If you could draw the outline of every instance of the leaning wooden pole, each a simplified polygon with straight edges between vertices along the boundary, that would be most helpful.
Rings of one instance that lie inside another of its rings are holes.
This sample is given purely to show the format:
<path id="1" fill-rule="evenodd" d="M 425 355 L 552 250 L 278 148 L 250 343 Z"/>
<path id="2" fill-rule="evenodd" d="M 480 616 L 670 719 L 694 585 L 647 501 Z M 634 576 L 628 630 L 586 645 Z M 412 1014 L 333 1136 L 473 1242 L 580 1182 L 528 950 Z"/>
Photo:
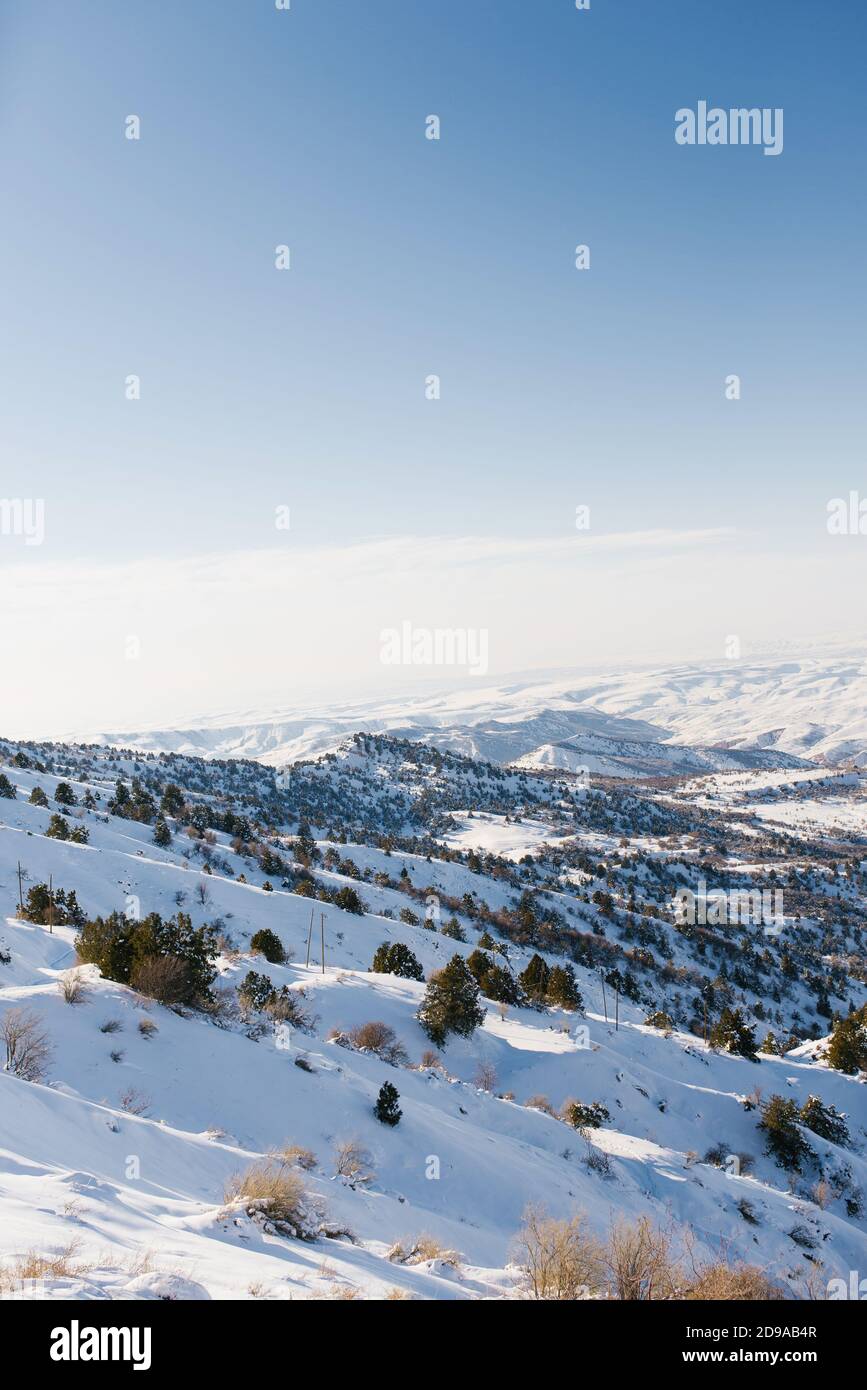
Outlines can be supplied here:
<path id="1" fill-rule="evenodd" d="M 18 916 L 23 917 L 24 908 L 23 899 L 22 876 L 22 871 L 20 861 L 17 861 L 17 868 L 19 891 Z"/>
<path id="2" fill-rule="evenodd" d="M 311 917 L 308 935 L 306 961 L 306 966 L 309 967 L 312 936 L 315 912 L 315 908 L 311 906 Z"/>
<path id="3" fill-rule="evenodd" d="M 324 930 L 325 916 L 323 911 L 320 915 L 321 917 L 321 968 L 323 975 L 325 972 L 325 934 Z"/>
<path id="4" fill-rule="evenodd" d="M 54 902 L 53 895 L 53 875 L 49 875 L 49 933 L 53 935 Z"/>

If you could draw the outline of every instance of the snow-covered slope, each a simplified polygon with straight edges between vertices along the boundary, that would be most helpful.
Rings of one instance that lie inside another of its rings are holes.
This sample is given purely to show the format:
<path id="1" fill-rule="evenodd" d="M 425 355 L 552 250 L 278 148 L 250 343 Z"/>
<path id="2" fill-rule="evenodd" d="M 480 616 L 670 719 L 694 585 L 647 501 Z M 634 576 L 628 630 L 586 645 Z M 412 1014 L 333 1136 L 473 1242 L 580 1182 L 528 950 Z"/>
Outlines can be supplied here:
<path id="1" fill-rule="evenodd" d="M 152 827 L 106 811 L 116 776 L 157 776 L 156 766 L 54 748 L 52 768 L 5 764 L 17 797 L 0 800 L 0 1023 L 16 1007 L 36 1013 L 54 1051 L 42 1083 L 0 1073 L 0 1280 L 28 1253 L 66 1256 L 67 1273 L 46 1278 L 52 1297 L 385 1297 L 394 1289 L 422 1298 L 513 1297 L 518 1276 L 509 1253 L 527 1203 L 540 1201 L 557 1217 L 585 1210 L 592 1228 L 604 1236 L 613 1218 L 645 1216 L 695 1237 L 698 1256 L 758 1263 L 793 1293 L 802 1294 L 810 1273 L 845 1277 L 867 1261 L 865 1218 L 847 1214 L 844 1195 L 867 1185 L 867 1092 L 859 1078 L 828 1070 L 819 1042 L 755 1061 L 713 1052 L 690 1031 L 648 1028 L 646 1004 L 619 997 L 617 1027 L 599 968 L 575 961 L 585 1009 L 578 1013 L 485 1003 L 485 1021 L 471 1039 L 452 1038 L 440 1051 L 442 1066 L 421 1065 L 430 1044 L 415 1017 L 425 984 L 369 971 L 382 941 L 408 944 L 426 974 L 479 943 L 478 903 L 505 923 L 528 882 L 537 884 L 539 907 L 556 908 L 600 950 L 616 951 L 621 924 L 562 883 L 515 864 L 524 852 L 545 853 L 587 816 L 587 849 L 615 864 L 626 797 L 593 807 L 539 805 L 534 814 L 454 814 L 442 843 L 479 848 L 475 860 L 341 840 L 325 844 L 312 876 L 319 889 L 358 888 L 366 910 L 360 916 L 276 885 L 271 891 L 249 845 L 218 829 L 204 844 L 177 825 L 170 845 L 156 847 Z M 82 1000 L 66 1003 L 60 985 L 75 960 L 73 927 L 36 925 L 16 917 L 19 863 L 27 888 L 42 881 L 75 891 L 87 915 L 183 911 L 223 932 L 219 985 L 232 992 L 252 968 L 301 997 L 309 1022 L 253 1029 L 236 1018 L 167 1009 L 84 967 Z M 300 1145 L 314 1156 L 304 1178 L 332 1233 L 309 1243 L 273 1233 L 223 1197 L 231 1177 L 281 1145 Z M 764 1151 L 754 1092 L 804 1100 L 815 1093 L 849 1117 L 850 1146 L 813 1140 L 826 1171 L 850 1175 L 820 1199 L 806 1178 L 793 1182 Z M 341 1044 L 350 1029 L 373 1019 L 391 1026 L 408 1054 L 398 1066 Z M 529 1099 L 542 1095 L 553 1113 L 570 1097 L 603 1103 L 610 1119 L 585 1137 Z M 85 845 L 46 836 L 64 778 L 78 803 L 64 814 L 90 833 Z M 553 964 L 562 958 L 545 930 L 537 939 L 503 938 L 511 968 L 519 973 L 537 949 Z M 671 932 L 666 943 L 674 989 L 685 990 L 695 972 L 691 941 Z M 423 1233 L 459 1256 L 399 1264 L 386 1257 L 396 1241 L 410 1247 Z M 447 914 L 455 901 L 465 941 L 450 938 L 419 919 L 432 892 Z M 398 1088 L 403 1118 L 394 1130 L 376 1121 L 372 1106 L 385 1079 Z M 251 935 L 266 926 L 277 934 L 291 958 L 277 966 L 250 952 Z M 367 1177 L 339 1176 L 336 1149 L 350 1139 L 369 1153 Z M 396 779 L 402 766 L 388 743 L 372 755 L 372 776 Z M 225 780 L 238 772 L 213 763 L 209 794 L 226 807 Z M 784 1009 L 809 1014 L 812 996 L 790 983 Z M 706 1156 L 712 1149 L 743 1157 L 739 1177 Z M 772 973 L 762 988 L 768 1012 L 781 977 Z M 612 823 L 607 837 L 590 825 L 594 814 Z M 169 760 L 158 774 L 177 778 L 183 765 Z M 326 963 L 319 956 L 320 914 L 324 914 Z M 680 852 L 673 842 L 655 849 L 668 861 Z M 291 858 L 291 842 L 279 832 L 273 842 Z M 51 804 L 30 804 L 38 785 Z M 345 775 L 325 763 L 315 776 Z M 458 762 L 444 776 L 465 777 Z M 518 792 L 516 773 L 502 784 Z"/>

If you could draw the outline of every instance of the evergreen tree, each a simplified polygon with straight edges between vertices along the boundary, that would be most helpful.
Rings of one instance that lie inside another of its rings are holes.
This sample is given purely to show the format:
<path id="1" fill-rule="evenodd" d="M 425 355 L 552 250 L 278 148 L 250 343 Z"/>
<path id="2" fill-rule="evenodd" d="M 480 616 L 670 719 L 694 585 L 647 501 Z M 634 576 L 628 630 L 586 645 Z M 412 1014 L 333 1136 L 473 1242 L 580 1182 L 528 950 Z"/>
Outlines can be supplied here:
<path id="1" fill-rule="evenodd" d="M 172 841 L 172 835 L 167 823 L 162 815 L 158 815 L 155 826 L 153 840 L 154 844 L 160 847 L 166 847 L 170 845 Z"/>
<path id="2" fill-rule="evenodd" d="M 336 906 L 347 912 L 357 915 L 364 915 L 365 908 L 359 895 L 353 887 L 346 885 L 339 890 L 334 896 L 333 901 Z"/>
<path id="3" fill-rule="evenodd" d="M 479 987 L 461 955 L 455 955 L 443 969 L 433 974 L 428 983 L 424 999 L 417 1015 L 423 1029 L 435 1045 L 442 1046 L 451 1032 L 468 1038 L 485 1019 L 485 1011 L 479 1000 Z"/>
<path id="4" fill-rule="evenodd" d="M 381 1088 L 374 1108 L 374 1112 L 377 1118 L 381 1123 L 391 1126 L 395 1126 L 399 1123 L 402 1113 L 398 1105 L 399 1093 L 393 1084 L 386 1081 Z"/>
<path id="5" fill-rule="evenodd" d="M 96 964 L 104 977 L 129 985 L 138 966 L 146 960 L 169 956 L 178 959 L 186 968 L 184 998 L 180 1001 L 192 1004 L 208 998 L 216 973 L 214 962 L 217 953 L 215 929 L 209 926 L 194 928 L 190 916 L 179 912 L 176 918 L 164 920 L 155 912 L 140 920 L 134 920 L 116 912 L 104 917 L 85 922 L 75 941 L 75 948 L 82 962 Z"/>
<path id="6" fill-rule="evenodd" d="M 747 1025 L 740 1009 L 724 1008 L 710 1033 L 710 1043 L 712 1047 L 722 1049 L 730 1053 L 740 1055 L 752 1060 L 757 1060 L 754 1030 Z"/>
<path id="7" fill-rule="evenodd" d="M 388 943 L 383 941 L 376 951 L 370 969 L 375 972 L 392 974 L 398 977 L 423 981 L 424 973 L 421 964 L 409 948 L 403 942 Z"/>
<path id="8" fill-rule="evenodd" d="M 184 796 L 180 788 L 172 783 L 168 783 L 163 791 L 161 802 L 161 811 L 172 816 L 177 816 L 184 808 Z"/>
<path id="9" fill-rule="evenodd" d="M 76 804 L 76 799 L 72 787 L 66 781 L 59 781 L 55 793 L 55 801 L 59 804 L 65 806 L 72 806 Z"/>
<path id="10" fill-rule="evenodd" d="M 253 935 L 250 944 L 251 951 L 255 953 L 261 953 L 270 964 L 282 964 L 286 958 L 286 954 L 281 939 L 271 930 L 266 928 L 258 931 Z"/>
<path id="11" fill-rule="evenodd" d="M 51 817 L 46 833 L 48 837 L 67 841 L 70 837 L 70 828 L 68 823 L 63 816 L 55 813 Z"/>
<path id="12" fill-rule="evenodd" d="M 813 1151 L 801 1134 L 798 1125 L 800 1117 L 795 1101 L 778 1095 L 772 1095 L 762 1108 L 762 1118 L 758 1127 L 766 1134 L 766 1151 L 774 1157 L 778 1166 L 797 1172 L 801 1172 L 801 1163 L 813 1155 Z"/>
<path id="13" fill-rule="evenodd" d="M 263 873 L 269 876 L 280 876 L 285 870 L 286 866 L 282 858 L 270 848 L 266 846 L 262 852 L 260 860 L 260 867 Z"/>
<path id="14" fill-rule="evenodd" d="M 587 1105 L 577 1101 L 568 1101 L 564 1107 L 563 1112 L 563 1118 L 576 1129 L 591 1129 L 598 1128 L 610 1121 L 610 1113 L 601 1102 L 595 1101 Z"/>
<path id="15" fill-rule="evenodd" d="M 17 794 L 14 786 L 5 773 L 0 773 L 0 798 L 11 799 L 16 799 Z"/>
<path id="16" fill-rule="evenodd" d="M 48 806 L 48 799 L 44 790 L 39 786 L 35 786 L 32 790 L 29 800 L 31 804 L 43 807 Z"/>
<path id="17" fill-rule="evenodd" d="M 844 1147 L 849 1143 L 849 1135 L 844 1116 L 839 1113 L 832 1104 L 826 1106 L 819 1097 L 811 1094 L 801 1107 L 800 1120 L 804 1126 L 821 1137 Z"/>
<path id="18" fill-rule="evenodd" d="M 867 1068 L 867 1030 L 863 1019 L 864 1009 L 851 1014 L 846 1018 L 837 1020 L 832 1032 L 827 1051 L 827 1059 L 830 1066 L 852 1076 L 863 1068 Z"/>
<path id="19" fill-rule="evenodd" d="M 530 1003 L 540 1008 L 545 1003 L 547 995 L 550 970 L 545 961 L 538 954 L 534 954 L 524 971 L 519 976 L 519 982 Z"/>
<path id="20" fill-rule="evenodd" d="M 570 964 L 563 966 L 556 966 L 552 967 L 549 974 L 547 990 L 547 999 L 550 1004 L 568 1010 L 575 1011 L 583 1009 L 583 1000 L 575 980 L 574 969 Z"/>

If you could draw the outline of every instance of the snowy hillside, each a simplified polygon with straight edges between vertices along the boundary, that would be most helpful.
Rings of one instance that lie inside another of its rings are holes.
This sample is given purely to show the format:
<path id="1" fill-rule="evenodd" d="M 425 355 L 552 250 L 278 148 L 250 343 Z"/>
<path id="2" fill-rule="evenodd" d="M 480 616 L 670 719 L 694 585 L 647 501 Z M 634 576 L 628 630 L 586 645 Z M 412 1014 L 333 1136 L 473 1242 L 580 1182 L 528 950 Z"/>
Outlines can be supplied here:
<path id="1" fill-rule="evenodd" d="M 626 787 L 592 791 L 385 738 L 360 738 L 334 756 L 278 777 L 252 765 L 58 746 L 4 744 L 0 806 L 0 1017 L 7 1065 L 0 1077 L 0 1280 L 10 1287 L 36 1274 L 41 1291 L 67 1297 L 496 1298 L 524 1295 L 515 1239 L 529 1203 L 560 1219 L 582 1212 L 602 1241 L 616 1221 L 649 1219 L 699 1262 L 755 1265 L 795 1298 L 867 1261 L 867 1103 L 863 1072 L 833 1069 L 825 1054 L 832 1017 L 864 1006 L 862 859 L 867 831 L 860 778 L 817 785 L 813 772 L 702 777 L 656 792 Z M 158 1003 L 159 989 L 144 973 L 127 984 L 75 959 L 82 923 L 115 914 L 117 931 L 154 913 L 212 933 L 215 977 L 208 1000 Z M 727 888 L 786 879 L 785 926 L 780 940 L 753 926 L 683 929 L 673 922 L 671 896 L 699 872 Z M 481 1026 L 435 1046 L 416 1018 L 433 973 L 453 959 L 500 966 L 483 986 Z M 811 1153 L 796 1170 L 769 1152 L 759 1123 L 771 1096 L 794 1102 L 799 1117 L 811 1095 L 845 1119 L 834 1140 L 796 1124 Z M 261 1164 L 285 1164 L 303 1190 L 305 1240 L 270 1222 L 231 1183 Z M 573 969 L 578 996 L 568 1007 L 528 993 L 532 961 Z M 8 1024 L 26 1013 L 48 1052 L 30 1080 L 10 1059 Z M 736 1007 L 756 1034 L 756 1056 L 703 1036 Z M 408 947 L 423 979 L 370 970 L 382 943 Z M 826 795 L 846 805 L 825 842 L 812 805 Z M 383 1124 L 373 1110 L 385 1081 L 399 1092 L 399 1124 Z M 250 942 L 264 928 L 276 935 L 286 959 L 269 962 Z M 573 1101 L 596 1111 L 577 1128 L 568 1118 Z M 262 1007 L 251 1003 L 250 971 L 269 994 Z M 52 885 L 50 919 L 38 890 Z"/>

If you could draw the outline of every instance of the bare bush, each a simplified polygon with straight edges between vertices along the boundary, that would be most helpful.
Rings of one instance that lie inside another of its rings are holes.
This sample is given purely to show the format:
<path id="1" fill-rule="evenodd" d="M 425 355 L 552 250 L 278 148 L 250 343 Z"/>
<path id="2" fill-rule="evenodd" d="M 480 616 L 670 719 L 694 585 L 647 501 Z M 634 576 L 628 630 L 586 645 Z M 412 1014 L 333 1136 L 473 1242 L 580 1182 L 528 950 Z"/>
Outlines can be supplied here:
<path id="1" fill-rule="evenodd" d="M 770 1282 L 759 1268 L 743 1264 L 730 1265 L 720 1262 L 705 1266 L 688 1286 L 682 1296 L 688 1300 L 771 1301 L 782 1300 L 786 1296 L 781 1288 Z"/>
<path id="2" fill-rule="evenodd" d="M 525 1103 L 525 1107 L 538 1110 L 554 1118 L 558 1118 L 556 1112 L 549 1099 L 545 1095 L 537 1094 L 528 1098 Z"/>
<path id="3" fill-rule="evenodd" d="M 387 1253 L 387 1258 L 390 1262 L 412 1266 L 429 1261 L 438 1260 L 447 1264 L 456 1269 L 460 1268 L 461 1257 L 458 1252 L 443 1246 L 438 1239 L 427 1233 L 422 1233 L 409 1242 L 397 1242 Z"/>
<path id="4" fill-rule="evenodd" d="M 516 1240 L 515 1259 L 524 1274 L 529 1296 L 536 1300 L 575 1301 L 590 1297 L 602 1287 L 604 1276 L 604 1255 L 599 1241 L 585 1230 L 585 1218 L 579 1213 L 567 1221 L 550 1218 L 542 1207 L 530 1205 L 524 1213 L 524 1225 Z"/>
<path id="5" fill-rule="evenodd" d="M 72 1005 L 83 1003 L 86 997 L 85 983 L 81 973 L 77 968 L 64 973 L 58 982 L 61 995 L 66 1003 Z"/>
<path id="6" fill-rule="evenodd" d="M 625 1301 L 645 1301 L 670 1299 L 677 1296 L 678 1289 L 686 1281 L 672 1253 L 672 1242 L 669 1233 L 653 1226 L 649 1218 L 641 1217 L 635 1222 L 620 1221 L 611 1230 L 606 1248 L 605 1259 L 610 1297 Z"/>
<path id="7" fill-rule="evenodd" d="M 477 1088 L 489 1093 L 495 1092 L 498 1080 L 496 1069 L 491 1062 L 481 1061 L 477 1069 L 474 1078 L 474 1084 Z"/>
<path id="8" fill-rule="evenodd" d="M 45 1254 L 32 1250 L 16 1257 L 12 1264 L 0 1267 L 0 1297 L 16 1293 L 22 1281 L 81 1277 L 89 1267 L 78 1259 L 79 1241 L 73 1241 L 56 1254 Z"/>
<path id="9" fill-rule="evenodd" d="M 110 1018 L 100 1025 L 100 1032 L 106 1034 L 111 1034 L 122 1031 L 122 1023 L 116 1019 Z"/>
<path id="10" fill-rule="evenodd" d="M 366 1182 L 371 1180 L 374 1175 L 372 1165 L 373 1160 L 368 1151 L 357 1140 L 351 1139 L 337 1142 L 334 1148 L 334 1161 L 336 1174 L 347 1178 L 354 1182 Z"/>
<path id="11" fill-rule="evenodd" d="M 318 1232 L 319 1211 L 309 1194 L 297 1165 L 274 1154 L 230 1179 L 225 1192 L 225 1202 L 232 1204 L 242 1204 L 248 1215 L 265 1217 L 276 1229 L 300 1239 L 313 1239 Z"/>
<path id="12" fill-rule="evenodd" d="M 275 1151 L 273 1156 L 287 1163 L 295 1165 L 306 1171 L 311 1171 L 318 1166 L 318 1160 L 312 1151 L 300 1145 L 285 1144 Z"/>
<path id="13" fill-rule="evenodd" d="M 348 1036 L 355 1050 L 372 1052 L 384 1061 L 394 1065 L 404 1065 L 408 1060 L 408 1053 L 398 1038 L 393 1028 L 381 1021 L 371 1021 L 357 1026 L 350 1030 Z"/>
<path id="14" fill-rule="evenodd" d="M 128 1087 L 119 1096 L 122 1109 L 127 1113 L 138 1116 L 144 1116 L 150 1108 L 151 1102 L 149 1097 L 134 1087 Z"/>
<path id="15" fill-rule="evenodd" d="M 4 1070 L 25 1081 L 40 1082 L 44 1080 L 54 1050 L 49 1038 L 43 1027 L 41 1018 L 37 1013 L 18 1007 L 10 1010 L 4 1015 L 0 1029 L 0 1037 L 5 1047 Z"/>
<path id="16" fill-rule="evenodd" d="M 184 961 L 174 955 L 148 956 L 138 964 L 131 977 L 131 983 L 138 992 L 165 1005 L 170 1006 L 184 1002 L 189 996 L 190 991 L 188 967 Z"/>
<path id="17" fill-rule="evenodd" d="M 146 1041 L 158 1032 L 158 1025 L 151 1019 L 146 1017 L 139 1020 L 137 1027 L 140 1034 Z"/>

